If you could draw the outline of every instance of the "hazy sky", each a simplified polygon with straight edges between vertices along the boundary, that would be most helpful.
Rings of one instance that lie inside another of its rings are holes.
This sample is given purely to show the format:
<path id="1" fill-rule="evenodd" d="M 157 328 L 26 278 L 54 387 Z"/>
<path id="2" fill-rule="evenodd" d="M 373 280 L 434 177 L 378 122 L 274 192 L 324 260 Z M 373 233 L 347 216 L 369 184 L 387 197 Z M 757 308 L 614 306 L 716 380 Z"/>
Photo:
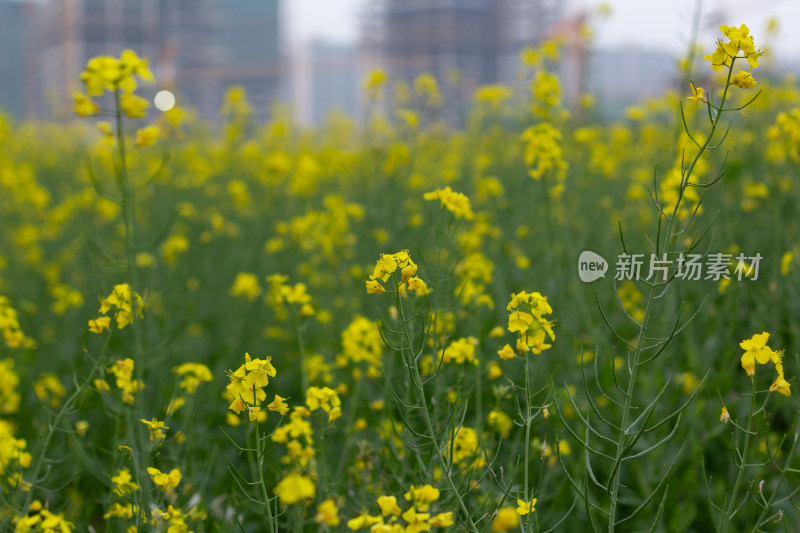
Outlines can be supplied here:
<path id="1" fill-rule="evenodd" d="M 695 4 L 695 0 L 609 0 L 612 12 L 610 17 L 595 24 L 596 43 L 601 46 L 634 44 L 668 49 L 677 53 L 685 51 L 685 37 L 688 33 Z M 780 32 L 773 45 L 780 55 L 795 57 L 800 55 L 800 33 L 795 29 L 800 21 L 800 0 L 704 0 L 702 25 L 706 27 L 700 37 L 700 43 L 710 49 L 713 45 L 719 24 L 738 25 L 744 23 L 748 25 L 758 45 L 763 38 L 766 21 L 770 16 L 778 17 Z M 304 40 L 310 37 L 318 37 L 341 41 L 353 41 L 357 38 L 359 10 L 370 0 L 287 0 L 291 41 Z M 569 12 L 583 8 L 589 9 L 600 4 L 600 1 L 569 0 Z"/>

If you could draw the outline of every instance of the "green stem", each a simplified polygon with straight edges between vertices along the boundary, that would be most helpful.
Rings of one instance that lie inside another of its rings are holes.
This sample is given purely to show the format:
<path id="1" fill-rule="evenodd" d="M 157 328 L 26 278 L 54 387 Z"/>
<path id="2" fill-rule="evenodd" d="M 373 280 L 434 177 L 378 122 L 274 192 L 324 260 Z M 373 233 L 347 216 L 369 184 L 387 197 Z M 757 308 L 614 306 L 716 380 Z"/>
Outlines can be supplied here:
<path id="1" fill-rule="evenodd" d="M 621 472 L 621 464 L 626 438 L 629 434 L 628 424 L 636 382 L 637 373 L 647 328 L 656 296 L 656 284 L 652 284 L 650 289 L 642 321 L 637 338 L 637 342 L 630 363 L 630 377 L 626 393 L 619 433 L 616 446 L 615 464 L 617 468 L 611 482 L 611 497 L 609 513 L 608 532 L 613 533 L 615 530 Z M 720 110 L 711 122 L 712 126 L 709 134 L 684 172 L 679 193 L 668 222 L 662 250 L 655 250 L 668 256 L 673 239 L 673 229 L 684 194 L 695 167 L 700 158 L 708 148 L 717 128 L 727 96 L 732 74 L 734 59 L 729 68 L 725 88 L 718 106 Z M 659 212 L 659 217 L 664 216 Z"/>
<path id="2" fill-rule="evenodd" d="M 67 413 L 71 412 L 79 396 L 91 382 L 95 374 L 102 364 L 111 336 L 110 330 L 100 354 L 88 375 L 64 403 L 49 426 L 38 455 L 29 478 L 32 486 L 28 491 L 24 503 L 23 512 L 27 512 L 32 502 L 39 475 L 44 464 L 49 446 L 62 420 Z"/>
<path id="3" fill-rule="evenodd" d="M 258 469 L 258 481 L 263 500 L 263 503 L 266 511 L 269 530 L 270 533 L 276 533 L 276 527 L 274 523 L 270 501 L 263 472 L 263 465 L 266 453 L 266 449 L 262 442 L 258 421 L 256 419 L 255 424 L 256 448 L 258 458 L 257 456 Z"/>
<path id="4" fill-rule="evenodd" d="M 300 361 L 301 381 L 301 394 L 306 394 L 309 385 L 306 366 L 305 347 L 302 334 L 301 335 L 300 323 L 297 310 L 294 308 L 293 304 L 288 304 L 290 308 L 294 325 Z"/>
<path id="5" fill-rule="evenodd" d="M 720 529 L 720 533 L 725 533 L 733 515 L 736 498 L 747 464 L 747 459 L 751 435 L 752 422 L 754 417 L 756 392 L 756 383 L 755 374 L 751 378 L 752 386 L 750 408 L 747 423 L 743 448 L 742 453 L 740 458 L 739 471 L 728 503 L 728 507 Z"/>
<path id="6" fill-rule="evenodd" d="M 524 498 L 527 505 L 531 501 L 531 497 L 529 485 L 529 469 L 530 439 L 530 435 L 532 423 L 530 391 L 529 372 L 530 350 L 525 353 L 525 391 L 526 407 L 524 453 Z M 530 521 L 532 512 L 525 516 L 526 529 L 531 526 Z"/>
<path id="7" fill-rule="evenodd" d="M 763 522 L 765 520 L 774 500 L 778 493 L 781 486 L 782 479 L 785 479 L 796 450 L 796 447 L 799 439 L 798 438 L 797 428 L 795 429 L 795 437 L 792 446 L 787 456 L 783 467 L 780 471 L 780 475 L 777 483 L 758 518 L 754 523 L 751 533 L 756 533 Z"/>
<path id="8" fill-rule="evenodd" d="M 124 119 L 121 103 L 121 93 L 119 87 L 114 91 L 118 160 L 116 170 L 117 183 L 121 196 L 121 203 L 125 235 L 125 249 L 128 267 L 129 284 L 131 289 L 131 308 L 132 318 L 131 325 L 134 341 L 134 368 L 138 382 L 144 382 L 144 370 L 143 343 L 141 326 L 138 319 L 139 310 L 134 291 L 140 292 L 138 272 L 135 259 L 135 185 L 129 179 L 127 171 L 127 156 L 124 129 Z M 141 401 L 134 403 L 134 408 L 128 412 L 128 428 L 134 432 L 132 446 L 138 470 L 144 472 L 148 465 L 147 457 L 141 452 L 146 449 L 145 428 L 136 422 L 142 417 Z M 148 499 L 149 488 L 141 485 L 140 509 L 147 509 L 149 505 Z M 137 516 L 137 531 L 141 526 L 141 516 Z M 147 477 L 142 477 L 143 481 L 147 482 Z"/>
<path id="9" fill-rule="evenodd" d="M 342 447 L 342 451 L 336 471 L 336 481 L 341 483 L 348 456 L 348 451 L 351 447 L 354 433 L 353 429 L 358 402 L 364 379 L 356 380 L 354 391 L 352 395 L 349 399 L 350 403 L 344 427 L 348 428 L 345 438 L 344 446 Z"/>
<path id="10" fill-rule="evenodd" d="M 425 394 L 424 387 L 417 363 L 416 354 L 413 353 L 411 338 L 400 294 L 398 281 L 395 276 L 394 281 L 397 308 L 400 314 L 403 325 L 403 331 L 407 347 L 406 351 L 407 361 L 411 369 L 414 383 L 420 395 L 420 406 L 424 416 L 427 431 L 443 476 L 454 496 L 462 514 L 465 528 L 472 533 L 478 533 L 478 529 L 473 520 L 452 478 L 449 468 L 445 461 L 442 451 L 439 447 L 435 430 L 430 415 L 428 402 Z"/>

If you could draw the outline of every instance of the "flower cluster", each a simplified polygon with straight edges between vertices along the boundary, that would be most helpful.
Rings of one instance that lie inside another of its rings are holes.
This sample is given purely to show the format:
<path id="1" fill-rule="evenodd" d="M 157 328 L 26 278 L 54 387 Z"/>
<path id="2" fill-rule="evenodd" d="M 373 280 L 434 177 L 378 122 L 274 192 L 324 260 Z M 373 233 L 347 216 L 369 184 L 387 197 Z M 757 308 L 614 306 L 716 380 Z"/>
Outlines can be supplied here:
<path id="1" fill-rule="evenodd" d="M 276 370 L 271 363 L 271 357 L 251 359 L 250 355 L 245 353 L 245 362 L 234 372 L 229 372 L 230 384 L 226 387 L 227 395 L 231 402 L 228 408 L 238 414 L 247 409 L 250 421 L 264 422 L 267 414 L 261 410 L 260 406 L 262 401 L 266 399 L 266 392 L 262 389 L 268 385 L 268 377 L 276 377 Z M 277 412 L 283 412 L 286 407 L 282 398 L 276 395 L 275 400 L 268 405 L 268 409 Z"/>
<path id="2" fill-rule="evenodd" d="M 18 411 L 21 398 L 20 393 L 16 390 L 19 383 L 19 377 L 14 368 L 14 360 L 10 358 L 0 361 L 0 415 L 6 415 L 14 413 Z"/>
<path id="3" fill-rule="evenodd" d="M 129 358 L 115 361 L 107 370 L 114 375 L 117 388 L 121 391 L 123 401 L 132 405 L 135 399 L 135 394 L 142 389 L 145 385 L 142 381 L 133 379 L 134 361 Z M 94 382 L 95 388 L 102 392 L 109 390 L 109 386 L 106 381 L 97 378 Z"/>
<path id="4" fill-rule="evenodd" d="M 43 508 L 40 502 L 37 501 L 32 504 L 28 515 L 19 519 L 16 524 L 15 533 L 31 533 L 35 532 L 50 533 L 71 533 L 75 527 L 72 523 L 65 519 L 64 514 L 54 514 L 47 509 Z"/>
<path id="5" fill-rule="evenodd" d="M 284 423 L 273 432 L 271 439 L 274 442 L 285 444 L 287 451 L 287 455 L 281 460 L 285 463 L 295 463 L 304 468 L 308 466 L 310 461 L 315 455 L 311 425 L 307 419 L 310 415 L 310 411 L 305 406 L 295 406 L 289 417 L 288 423 Z"/>
<path id="6" fill-rule="evenodd" d="M 27 468 L 30 464 L 32 459 L 30 453 L 26 451 L 27 444 L 25 440 L 15 438 L 13 425 L 0 418 L 0 479 L 7 474 L 6 470 L 13 465 L 17 465 L 22 468 Z"/>
<path id="7" fill-rule="evenodd" d="M 365 512 L 347 522 L 347 527 L 352 530 L 369 528 L 372 533 L 419 533 L 428 530 L 433 527 L 448 527 L 454 524 L 453 512 L 448 512 L 432 515 L 429 511 L 429 505 L 439 499 L 440 491 L 430 485 L 425 485 L 418 487 L 412 485 L 403 497 L 413 504 L 405 511 L 399 506 L 396 496 L 382 495 L 378 497 L 377 502 L 381 515 L 371 515 Z M 401 524 L 400 519 L 405 522 L 405 526 Z"/>
<path id="8" fill-rule="evenodd" d="M 114 485 L 114 494 L 118 496 L 124 496 L 128 494 L 131 494 L 139 490 L 138 484 L 134 482 L 130 471 L 127 467 L 118 471 L 116 475 L 111 477 L 111 480 Z"/>
<path id="9" fill-rule="evenodd" d="M 377 262 L 372 274 L 366 282 L 367 294 L 379 294 L 387 292 L 381 282 L 387 282 L 398 269 L 401 271 L 401 278 L 397 287 L 398 291 L 402 294 L 406 292 L 416 292 L 419 294 L 426 294 L 428 290 L 425 282 L 416 275 L 418 267 L 411 259 L 408 250 L 403 250 L 393 254 L 381 254 L 380 258 Z"/>
<path id="10" fill-rule="evenodd" d="M 43 402 L 49 403 L 51 407 L 56 408 L 60 406 L 60 401 L 67 391 L 55 374 L 45 373 L 33 383 L 34 392 L 39 400 Z"/>
<path id="11" fill-rule="evenodd" d="M 327 413 L 329 422 L 332 422 L 341 416 L 341 401 L 336 391 L 328 387 L 309 387 L 307 391 L 306 405 L 311 412 L 321 408 Z"/>
<path id="12" fill-rule="evenodd" d="M 267 301 L 279 316 L 285 314 L 284 304 L 297 308 L 299 316 L 313 316 L 315 312 L 311 304 L 312 300 L 311 296 L 307 293 L 305 283 L 298 283 L 291 285 L 287 284 L 289 277 L 281 274 L 275 274 L 267 277 L 269 288 L 267 296 Z"/>
<path id="13" fill-rule="evenodd" d="M 439 360 L 445 363 L 449 363 L 453 362 L 457 364 L 462 364 L 469 363 L 477 366 L 478 362 L 476 355 L 476 347 L 478 343 L 478 339 L 474 337 L 468 337 L 455 340 L 439 352 Z"/>
<path id="14" fill-rule="evenodd" d="M 157 508 L 151 509 L 151 525 L 157 527 L 163 524 L 166 529 L 158 529 L 161 531 L 166 531 L 169 533 L 180 533 L 184 532 L 191 533 L 188 522 L 206 520 L 207 513 L 197 507 L 193 507 L 186 513 L 182 512 L 180 508 L 176 508 L 169 504 L 167 510 L 163 511 Z"/>
<path id="15" fill-rule="evenodd" d="M 476 469 L 481 468 L 485 465 L 485 460 L 480 451 L 480 445 L 477 432 L 473 429 L 462 425 L 457 431 L 455 435 L 444 451 L 445 455 L 449 458 L 452 463 L 460 467 L 469 466 Z"/>
<path id="16" fill-rule="evenodd" d="M 137 85 L 134 75 L 145 81 L 153 82 L 154 78 L 149 68 L 149 64 L 147 60 L 138 56 L 133 50 L 127 49 L 122 52 L 120 58 L 109 56 L 98 56 L 89 60 L 85 69 L 80 76 L 81 81 L 85 84 L 88 96 L 101 96 L 105 90 L 114 91 L 120 89 L 126 93 L 131 93 L 136 90 Z"/>
<path id="17" fill-rule="evenodd" d="M 424 194 L 424 199 L 430 201 L 439 200 L 442 207 L 452 212 L 455 217 L 469 220 L 474 217 L 470 204 L 469 198 L 465 195 L 461 193 L 455 192 L 448 186 Z"/>
<path id="18" fill-rule="evenodd" d="M 128 283 L 116 284 L 108 297 L 101 299 L 101 304 L 99 311 L 103 316 L 90 320 L 88 324 L 91 332 L 97 334 L 102 334 L 106 329 L 110 329 L 111 316 L 107 316 L 110 310 L 114 309 L 112 316 L 115 318 L 118 329 L 122 329 L 134 320 L 132 301 L 135 301 L 136 307 L 136 314 L 140 319 L 143 318 L 144 308 L 143 300 L 139 294 L 132 290 Z"/>
<path id="19" fill-rule="evenodd" d="M 155 82 L 147 59 L 141 58 L 133 50 L 125 49 L 119 58 L 103 55 L 90 59 L 80 77 L 86 88 L 86 94 L 79 92 L 73 93 L 75 113 L 83 117 L 95 115 L 101 112 L 100 106 L 91 98 L 102 96 L 106 90 L 115 93 L 118 111 L 131 118 L 145 118 L 149 102 L 145 99 L 134 94 L 137 86 L 136 78 L 150 82 Z M 136 147 L 147 147 L 155 143 L 160 134 L 159 128 L 153 124 L 137 131 L 134 141 Z M 103 143 L 112 147 L 115 141 L 111 126 L 107 121 L 96 124 L 104 135 Z"/>
<path id="20" fill-rule="evenodd" d="M 508 330 L 518 334 L 516 349 L 518 353 L 523 354 L 529 351 L 538 354 L 552 346 L 545 343 L 548 336 L 552 342 L 555 338 L 553 327 L 553 322 L 544 317 L 552 313 L 552 309 L 546 298 L 537 292 L 529 293 L 521 292 L 513 295 L 506 309 L 509 311 Z M 498 353 L 502 359 L 512 359 L 515 355 L 514 351 L 508 343 Z"/>
<path id="21" fill-rule="evenodd" d="M 310 499 L 314 498 L 316 492 L 316 488 L 311 478 L 307 476 L 297 473 L 290 473 L 278 482 L 275 488 L 275 492 L 282 504 L 289 505 L 300 502 L 306 499 Z"/>
<path id="22" fill-rule="evenodd" d="M 169 427 L 165 426 L 164 422 L 154 418 L 149 421 L 145 419 L 141 419 L 140 421 L 147 426 L 150 433 L 150 437 L 149 440 L 152 441 L 162 439 L 166 437 L 165 430 L 169 429 Z"/>
<path id="23" fill-rule="evenodd" d="M 169 490 L 178 486 L 182 478 L 180 471 L 176 468 L 173 469 L 168 473 L 163 472 L 156 468 L 148 466 L 147 471 L 151 478 L 154 484 L 166 490 Z"/>
<path id="24" fill-rule="evenodd" d="M 261 288 L 259 284 L 258 277 L 254 274 L 245 272 L 241 272 L 236 275 L 234 282 L 229 291 L 229 294 L 233 297 L 242 297 L 251 301 L 257 298 L 261 293 Z"/>
<path id="25" fill-rule="evenodd" d="M 767 344 L 769 333 L 763 332 L 742 341 L 739 346 L 745 351 L 741 357 L 741 364 L 748 376 L 754 376 L 756 371 L 757 364 L 764 364 L 773 363 L 777 372 L 777 376 L 770 388 L 770 392 L 776 391 L 785 396 L 790 396 L 790 383 L 785 379 L 782 361 L 783 352 L 777 352 L 770 348 Z"/>
<path id="26" fill-rule="evenodd" d="M 350 323 L 343 331 L 341 335 L 341 354 L 336 357 L 336 367 L 345 368 L 350 363 L 358 363 L 363 362 L 367 364 L 366 376 L 370 378 L 377 378 L 382 375 L 380 370 L 383 366 L 382 355 L 384 345 L 379 331 L 374 322 L 360 315 L 356 315 Z M 354 374 L 360 375 L 360 369 L 353 369 Z"/>
<path id="27" fill-rule="evenodd" d="M 529 174 L 531 178 L 538 180 L 551 170 L 555 172 L 555 176 L 559 190 L 563 185 L 568 165 L 563 156 L 562 141 L 562 134 L 556 127 L 547 122 L 542 122 L 524 131 L 521 138 L 525 145 L 525 161 L 529 169 Z"/>
<path id="28" fill-rule="evenodd" d="M 17 312 L 11 305 L 10 301 L 6 296 L 0 295 L 0 334 L 6 346 L 12 349 L 23 347 L 28 348 L 33 348 L 36 344 L 33 340 L 25 336 L 20 327 Z"/>
<path id="29" fill-rule="evenodd" d="M 182 377 L 179 386 L 183 390 L 188 394 L 194 394 L 198 387 L 204 382 L 209 382 L 213 380 L 212 374 L 209 368 L 205 365 L 201 363 L 185 363 L 174 368 L 173 371 Z"/>
<path id="30" fill-rule="evenodd" d="M 711 54 L 705 55 L 703 59 L 711 61 L 711 69 L 720 72 L 725 67 L 732 68 L 736 59 L 746 59 L 749 65 L 748 71 L 738 71 L 733 77 L 731 83 L 742 88 L 753 88 L 756 83 L 751 74 L 751 70 L 758 67 L 758 57 L 764 53 L 755 48 L 754 42 L 747 26 L 743 23 L 739 28 L 722 25 L 719 29 L 728 40 L 728 43 L 719 38 L 716 50 Z M 743 55 L 739 55 L 740 50 Z"/>

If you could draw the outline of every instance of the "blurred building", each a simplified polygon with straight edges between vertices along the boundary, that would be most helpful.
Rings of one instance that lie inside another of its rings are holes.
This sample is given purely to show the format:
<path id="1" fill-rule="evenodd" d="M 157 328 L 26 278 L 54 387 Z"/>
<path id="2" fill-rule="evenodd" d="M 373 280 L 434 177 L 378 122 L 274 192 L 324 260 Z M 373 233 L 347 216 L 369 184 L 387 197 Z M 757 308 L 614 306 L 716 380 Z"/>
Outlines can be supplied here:
<path id="1" fill-rule="evenodd" d="M 350 44 L 316 40 L 299 44 L 293 51 L 292 94 L 292 103 L 295 119 L 301 124 L 318 126 L 333 112 L 341 112 L 351 117 L 357 117 L 359 110 L 359 80 L 362 75 L 356 46 Z"/>
<path id="2" fill-rule="evenodd" d="M 36 113 L 36 77 L 35 58 L 32 53 L 37 33 L 38 5 L 32 2 L 0 0 L 0 110 L 10 113 L 17 118 Z"/>
<path id="3" fill-rule="evenodd" d="M 232 85 L 242 85 L 262 118 L 267 114 L 270 102 L 280 97 L 282 62 L 280 51 L 281 30 L 279 0 L 36 0 L 27 0 L 42 6 L 39 11 L 40 37 L 31 54 L 37 56 L 39 97 L 44 104 L 39 106 L 39 114 L 46 116 L 66 116 L 69 111 L 71 92 L 79 88 L 78 76 L 90 57 L 103 54 L 118 55 L 125 47 L 149 58 L 160 88 L 168 88 L 177 93 L 178 102 L 196 109 L 201 118 L 216 119 L 225 89 Z M 0 36 L 6 31 L 7 21 L 0 18 Z"/>
<path id="4" fill-rule="evenodd" d="M 460 123 L 477 87 L 485 84 L 498 83 L 515 84 L 520 52 L 525 46 L 534 45 L 544 39 L 546 29 L 562 18 L 564 2 L 557 0 L 380 0 L 371 7 L 363 36 L 363 47 L 368 50 L 378 50 L 373 60 L 387 70 L 391 78 L 409 83 L 420 74 L 430 71 L 439 82 L 445 102 L 444 113 L 449 123 Z"/>
<path id="5" fill-rule="evenodd" d="M 588 91 L 595 96 L 605 117 L 617 116 L 626 108 L 649 96 L 657 96 L 662 94 L 668 89 L 675 87 L 678 75 L 677 60 L 675 56 L 667 51 L 630 46 L 598 49 L 591 51 L 588 62 Z"/>

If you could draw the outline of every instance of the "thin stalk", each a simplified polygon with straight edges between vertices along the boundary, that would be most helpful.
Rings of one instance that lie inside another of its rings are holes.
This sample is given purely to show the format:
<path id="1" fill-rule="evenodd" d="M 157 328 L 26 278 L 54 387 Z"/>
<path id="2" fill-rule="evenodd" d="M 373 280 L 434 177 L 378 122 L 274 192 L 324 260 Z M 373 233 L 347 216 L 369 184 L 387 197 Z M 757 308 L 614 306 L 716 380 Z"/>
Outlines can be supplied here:
<path id="1" fill-rule="evenodd" d="M 753 417 L 755 411 L 756 385 L 756 381 L 755 376 L 751 376 L 752 387 L 751 392 L 751 399 L 742 453 L 740 458 L 739 471 L 728 503 L 728 507 L 720 529 L 720 533 L 725 533 L 732 517 L 736 502 L 736 498 L 746 467 L 750 441 Z"/>
<path id="2" fill-rule="evenodd" d="M 618 498 L 621 474 L 621 463 L 626 440 L 633 395 L 635 390 L 637 374 L 646 332 L 651 314 L 658 286 L 654 284 L 650 288 L 643 318 L 640 326 L 636 345 L 630 363 L 630 375 L 622 415 L 615 459 L 616 470 L 611 482 L 611 489 L 608 528 L 608 533 L 613 533 L 615 529 L 616 516 L 618 508 Z M 685 169 L 678 196 L 669 219 L 662 249 L 655 252 L 668 255 L 673 239 L 673 228 L 683 199 L 683 195 L 698 161 L 708 148 L 717 128 L 727 96 L 733 69 L 734 59 L 729 67 L 725 87 L 718 108 L 720 110 L 711 122 L 712 126 L 710 132 L 690 163 Z M 660 211 L 658 217 L 662 216 Z"/>
<path id="3" fill-rule="evenodd" d="M 437 443 L 436 432 L 430 416 L 428 403 L 415 355 L 412 350 L 413 345 L 400 294 L 398 279 L 394 277 L 396 301 L 396 306 L 400 314 L 403 325 L 403 332 L 407 347 L 406 351 L 408 363 L 410 365 L 414 381 L 420 395 L 420 401 L 429 437 L 444 478 L 455 497 L 459 508 L 463 516 L 464 525 L 468 531 L 475 533 L 479 531 L 472 518 L 452 478 L 451 473 L 444 459 L 442 451 Z"/>
<path id="4" fill-rule="evenodd" d="M 88 375 L 64 403 L 49 426 L 46 434 L 42 443 L 41 449 L 37 457 L 30 475 L 31 487 L 28 491 L 24 503 L 23 512 L 27 512 L 33 500 L 35 485 L 38 481 L 41 470 L 45 462 L 48 448 L 64 416 L 72 410 L 79 396 L 91 382 L 95 374 L 102 364 L 111 336 L 109 331 L 100 354 Z"/>
<path id="5" fill-rule="evenodd" d="M 530 435 L 532 422 L 531 409 L 529 371 L 530 351 L 527 351 L 525 355 L 525 389 L 526 411 L 525 425 L 526 425 L 524 445 L 524 497 L 526 504 L 530 501 L 529 476 Z M 526 517 L 525 523 L 527 527 L 530 527 L 530 518 L 531 512 Z"/>
<path id="6" fill-rule="evenodd" d="M 134 341 L 134 366 L 137 381 L 143 382 L 144 375 L 143 360 L 143 346 L 142 331 L 137 317 L 139 313 L 138 303 L 134 295 L 134 291 L 140 291 L 138 272 L 135 259 L 135 198 L 136 186 L 129 181 L 127 170 L 126 145 L 124 131 L 124 118 L 121 105 L 121 94 L 118 87 L 114 92 L 118 159 L 116 167 L 118 186 L 120 190 L 122 211 L 125 234 L 125 249 L 128 267 L 128 275 L 131 292 L 131 308 L 132 318 L 131 325 Z M 128 413 L 128 428 L 133 431 L 133 448 L 139 471 L 145 471 L 147 467 L 147 458 L 140 452 L 145 449 L 144 428 L 135 422 L 142 417 L 141 402 L 134 402 L 134 408 Z M 146 487 L 142 486 L 140 505 L 140 509 L 147 509 L 149 505 L 146 499 L 149 492 Z M 141 526 L 141 512 L 137 517 L 137 531 Z"/>
<path id="7" fill-rule="evenodd" d="M 351 403 L 348 410 L 344 427 L 348 428 L 348 432 L 346 433 L 345 440 L 341 455 L 336 470 L 336 480 L 341 481 L 344 471 L 347 459 L 349 457 L 348 450 L 350 450 L 354 433 L 353 429 L 358 402 L 364 379 L 360 379 L 356 381 L 353 395 L 348 399 Z"/>
<path id="8" fill-rule="evenodd" d="M 772 505 L 772 503 L 777 495 L 781 486 L 781 480 L 786 478 L 786 474 L 790 467 L 790 463 L 794 457 L 798 441 L 797 428 L 796 430 L 792 446 L 787 456 L 783 467 L 780 471 L 780 475 L 777 483 L 758 518 L 754 523 L 751 533 L 757 533 L 758 530 L 763 521 L 767 519 L 767 515 Z"/>
<path id="9" fill-rule="evenodd" d="M 266 453 L 265 445 L 262 442 L 258 420 L 255 420 L 255 427 L 256 445 L 258 464 L 258 480 L 263 500 L 263 503 L 266 510 L 269 533 L 275 533 L 276 531 L 275 525 L 273 522 L 272 510 L 270 505 L 270 501 L 263 473 L 263 465 Z"/>
<path id="10" fill-rule="evenodd" d="M 308 379 L 306 365 L 305 346 L 300 329 L 300 325 L 298 313 L 293 304 L 289 304 L 295 329 L 295 332 L 300 360 L 301 382 L 301 388 L 303 395 L 308 389 Z"/>

